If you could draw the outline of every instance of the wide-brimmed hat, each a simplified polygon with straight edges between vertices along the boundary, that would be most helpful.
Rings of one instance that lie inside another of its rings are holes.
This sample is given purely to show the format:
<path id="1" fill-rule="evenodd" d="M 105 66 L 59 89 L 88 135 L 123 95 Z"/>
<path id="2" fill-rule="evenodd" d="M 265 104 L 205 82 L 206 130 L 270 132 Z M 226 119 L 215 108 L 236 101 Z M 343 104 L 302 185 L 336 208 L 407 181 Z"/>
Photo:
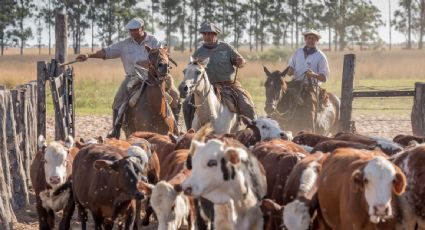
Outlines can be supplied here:
<path id="1" fill-rule="evenodd" d="M 220 29 L 216 24 L 209 22 L 207 22 L 202 24 L 200 29 L 199 32 L 201 33 L 205 33 L 210 32 L 218 34 L 222 31 Z"/>
<path id="2" fill-rule="evenodd" d="M 308 35 L 314 35 L 319 39 L 321 39 L 321 36 L 319 32 L 315 30 L 311 29 L 309 30 L 308 30 L 303 33 L 304 37 Z"/>
<path id="3" fill-rule="evenodd" d="M 136 17 L 136 18 L 131 19 L 127 24 L 125 27 L 125 29 L 129 30 L 132 29 L 137 29 L 142 27 L 143 25 L 144 27 L 144 21 L 140 18 Z"/>

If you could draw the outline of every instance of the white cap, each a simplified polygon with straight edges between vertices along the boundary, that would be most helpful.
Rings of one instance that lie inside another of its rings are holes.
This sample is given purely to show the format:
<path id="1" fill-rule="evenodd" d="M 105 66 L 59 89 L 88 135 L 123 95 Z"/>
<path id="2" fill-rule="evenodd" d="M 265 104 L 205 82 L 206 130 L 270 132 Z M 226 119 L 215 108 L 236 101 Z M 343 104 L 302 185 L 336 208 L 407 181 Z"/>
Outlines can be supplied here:
<path id="1" fill-rule="evenodd" d="M 130 20 L 125 27 L 125 29 L 129 30 L 132 29 L 137 29 L 142 27 L 143 25 L 144 27 L 144 21 L 140 18 L 134 18 Z"/>
<path id="2" fill-rule="evenodd" d="M 309 35 L 314 35 L 319 39 L 321 39 L 321 36 L 319 32 L 315 30 L 311 29 L 306 31 L 303 33 L 304 36 Z"/>

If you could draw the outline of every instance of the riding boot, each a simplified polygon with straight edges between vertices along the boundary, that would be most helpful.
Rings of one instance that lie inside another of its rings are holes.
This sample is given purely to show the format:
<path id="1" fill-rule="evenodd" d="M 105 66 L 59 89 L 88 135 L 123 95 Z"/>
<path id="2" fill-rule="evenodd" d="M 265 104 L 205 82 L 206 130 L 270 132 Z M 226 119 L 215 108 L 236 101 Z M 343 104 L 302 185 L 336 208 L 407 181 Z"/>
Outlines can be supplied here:
<path id="1" fill-rule="evenodd" d="M 112 127 L 113 127 L 111 131 L 107 134 L 107 138 L 114 138 L 118 139 L 120 138 L 120 134 L 122 123 L 122 121 L 121 120 L 116 122 L 116 120 L 118 116 L 118 110 L 113 110 L 113 116 Z"/>

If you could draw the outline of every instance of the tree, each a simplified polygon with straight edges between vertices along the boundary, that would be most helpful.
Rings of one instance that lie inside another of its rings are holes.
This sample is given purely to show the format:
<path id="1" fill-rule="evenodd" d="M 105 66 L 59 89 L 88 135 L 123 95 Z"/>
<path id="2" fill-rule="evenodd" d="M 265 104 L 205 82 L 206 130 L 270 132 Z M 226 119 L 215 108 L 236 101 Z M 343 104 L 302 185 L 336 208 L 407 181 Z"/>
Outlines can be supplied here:
<path id="1" fill-rule="evenodd" d="M 24 20 L 33 16 L 33 10 L 37 8 L 36 7 L 32 0 L 17 0 L 16 9 L 16 16 L 17 24 L 15 28 L 12 32 L 13 36 L 17 37 L 20 41 L 20 54 L 23 55 L 23 49 L 27 40 L 31 37 L 32 37 L 32 31 L 30 27 L 25 27 L 24 24 Z"/>
<path id="2" fill-rule="evenodd" d="M 414 15 L 415 12 L 417 12 L 417 5 L 411 0 L 400 0 L 399 4 L 400 8 L 394 12 L 394 16 L 393 23 L 395 25 L 395 29 L 405 34 L 407 34 L 407 48 L 410 49 L 412 45 L 412 41 L 411 37 L 412 33 L 412 25 L 413 27 L 412 19 Z"/>
<path id="3" fill-rule="evenodd" d="M 38 47 L 39 51 L 39 55 L 41 55 L 42 39 L 42 33 L 43 29 L 41 21 L 41 17 L 37 17 L 36 22 L 36 31 Z"/>
<path id="4" fill-rule="evenodd" d="M 0 37 L 1 55 L 3 55 L 5 46 L 7 46 L 9 38 L 10 38 L 10 31 L 8 31 L 8 27 L 12 26 L 14 25 L 15 17 L 15 10 L 16 10 L 15 6 L 16 2 L 12 0 L 3 0 L 1 4 L 0 5 Z"/>
<path id="5" fill-rule="evenodd" d="M 183 13 L 182 4 L 181 6 L 181 1 L 175 0 L 161 0 L 160 3 L 160 9 L 163 19 L 164 20 L 160 20 L 159 25 L 165 27 L 166 38 L 166 42 L 170 50 L 171 50 L 171 33 L 176 31 L 179 26 L 179 15 Z"/>
<path id="6" fill-rule="evenodd" d="M 38 17 L 43 19 L 44 20 L 44 24 L 47 25 L 48 29 L 48 41 L 49 55 L 51 55 L 51 27 L 54 26 L 55 11 L 52 7 L 52 3 L 51 5 L 52 0 L 48 0 L 47 2 L 43 2 L 39 10 L 39 12 Z"/>

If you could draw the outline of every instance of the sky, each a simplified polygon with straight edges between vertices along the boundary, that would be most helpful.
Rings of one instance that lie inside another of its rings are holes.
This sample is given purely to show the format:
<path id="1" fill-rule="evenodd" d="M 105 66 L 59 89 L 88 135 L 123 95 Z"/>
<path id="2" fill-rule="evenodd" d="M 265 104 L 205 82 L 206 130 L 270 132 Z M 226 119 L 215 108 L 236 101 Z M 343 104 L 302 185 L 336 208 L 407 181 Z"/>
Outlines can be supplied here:
<path id="1" fill-rule="evenodd" d="M 381 18 L 385 24 L 378 29 L 380 37 L 384 40 L 385 44 L 389 42 L 389 1 L 391 5 L 391 17 L 393 17 L 393 12 L 399 8 L 398 4 L 398 0 L 371 0 L 374 5 L 376 5 L 381 12 L 382 17 Z M 401 43 L 405 41 L 405 35 L 398 32 L 392 29 L 392 43 Z M 91 39 L 91 31 L 87 29 L 86 33 L 87 33 L 82 42 L 82 44 L 90 43 Z M 48 31 L 46 27 L 43 31 L 43 36 L 42 43 L 46 45 L 48 44 Z M 322 38 L 321 42 L 327 43 L 329 39 L 328 32 L 326 31 L 321 31 Z M 27 25 L 30 25 L 33 29 L 33 34 L 36 34 L 35 24 L 35 20 L 31 19 L 26 21 Z M 164 31 L 158 31 L 158 28 L 155 35 L 161 40 L 165 40 L 165 36 Z M 35 36 L 30 40 L 28 41 L 28 45 L 32 46 L 38 44 Z M 54 43 L 54 36 L 52 33 L 52 43 Z M 71 40 L 68 40 L 69 45 L 71 45 Z M 51 29 L 54 34 L 54 27 Z M 40 2 L 43 0 L 35 0 Z"/>

